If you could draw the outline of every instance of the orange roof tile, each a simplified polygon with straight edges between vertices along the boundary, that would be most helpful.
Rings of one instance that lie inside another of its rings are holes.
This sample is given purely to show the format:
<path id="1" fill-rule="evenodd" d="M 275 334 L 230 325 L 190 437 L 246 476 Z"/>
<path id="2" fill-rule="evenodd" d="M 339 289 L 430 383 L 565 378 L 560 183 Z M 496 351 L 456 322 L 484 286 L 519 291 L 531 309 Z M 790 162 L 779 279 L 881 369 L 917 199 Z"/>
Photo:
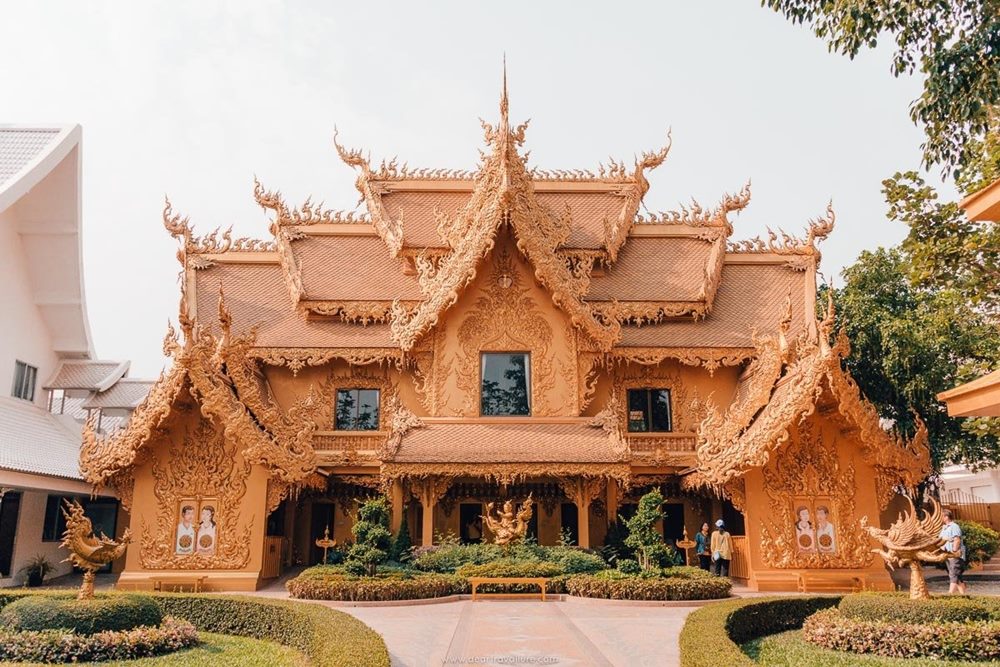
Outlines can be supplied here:
<path id="1" fill-rule="evenodd" d="M 797 335 L 805 326 L 805 282 L 807 274 L 782 265 L 766 264 L 726 264 L 723 269 L 722 280 L 712 311 L 704 318 L 697 320 L 670 321 L 640 326 L 623 326 L 619 347 L 753 347 L 752 332 L 764 333 L 776 331 L 784 313 L 786 297 L 791 296 L 792 306 L 791 337 Z"/>
<path id="2" fill-rule="evenodd" d="M 224 290 L 226 303 L 233 317 L 233 332 L 239 334 L 247 331 L 252 327 L 258 327 L 256 344 L 260 347 L 395 347 L 391 339 L 388 326 L 383 324 L 355 325 L 332 319 L 309 319 L 292 305 L 279 264 L 247 264 L 225 263 L 198 271 L 196 292 L 198 320 L 205 326 L 215 323 L 220 285 Z"/>
<path id="3" fill-rule="evenodd" d="M 403 261 L 389 257 L 384 243 L 378 236 L 308 236 L 290 243 L 300 269 L 304 290 L 303 298 L 307 300 L 417 300 L 422 298 L 415 276 L 403 275 Z"/>
<path id="4" fill-rule="evenodd" d="M 390 461 L 397 463 L 523 463 L 546 462 L 587 463 L 613 463 L 621 461 L 603 429 L 589 426 L 586 420 L 551 422 L 535 419 L 522 419 L 500 422 L 429 423 L 431 419 L 425 419 L 426 427 L 410 430 L 402 439 L 401 445 Z"/>
<path id="5" fill-rule="evenodd" d="M 622 301 L 701 301 L 706 269 L 712 247 L 712 243 L 689 237 L 634 237 L 629 239 L 622 249 L 616 262 L 607 269 L 605 274 L 592 277 L 589 291 L 586 296 L 586 300 L 605 301 L 616 299 Z"/>

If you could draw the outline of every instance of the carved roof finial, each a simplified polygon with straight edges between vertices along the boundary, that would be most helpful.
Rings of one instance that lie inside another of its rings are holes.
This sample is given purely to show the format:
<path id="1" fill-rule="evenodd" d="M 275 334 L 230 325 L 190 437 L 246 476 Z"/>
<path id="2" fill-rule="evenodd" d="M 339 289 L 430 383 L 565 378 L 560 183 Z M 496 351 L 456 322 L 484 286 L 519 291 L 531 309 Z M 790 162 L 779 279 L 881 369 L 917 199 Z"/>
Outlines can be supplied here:
<path id="1" fill-rule="evenodd" d="M 827 304 L 826 313 L 819 326 L 819 344 L 821 352 L 825 354 L 829 353 L 831 349 L 830 340 L 835 321 L 835 309 L 832 285 L 827 292 Z"/>
<path id="2" fill-rule="evenodd" d="M 503 65 L 502 92 L 500 102 L 500 126 L 499 130 L 504 134 L 509 133 L 509 105 L 507 83 L 506 60 L 504 53 L 503 60 Z"/>
<path id="3" fill-rule="evenodd" d="M 778 338 L 780 354 L 784 363 L 788 362 L 790 355 L 790 345 L 788 339 L 788 334 L 791 328 L 792 316 L 792 306 L 791 293 L 790 290 L 786 297 L 783 315 L 780 324 L 779 322 Z"/>

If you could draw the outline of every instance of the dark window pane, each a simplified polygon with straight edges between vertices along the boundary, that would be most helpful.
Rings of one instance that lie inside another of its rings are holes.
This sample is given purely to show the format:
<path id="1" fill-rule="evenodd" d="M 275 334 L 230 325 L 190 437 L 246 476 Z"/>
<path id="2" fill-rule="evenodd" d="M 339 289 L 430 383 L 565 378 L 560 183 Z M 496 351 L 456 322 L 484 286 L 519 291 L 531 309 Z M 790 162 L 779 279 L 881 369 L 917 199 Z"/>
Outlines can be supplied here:
<path id="1" fill-rule="evenodd" d="M 335 411 L 335 430 L 379 430 L 379 389 L 339 389 L 337 393 L 337 401 Z"/>
<path id="2" fill-rule="evenodd" d="M 379 426 L 379 391 L 376 389 L 362 389 L 358 391 L 359 396 L 358 405 L 358 414 L 355 426 L 355 430 L 378 430 Z"/>
<path id="3" fill-rule="evenodd" d="M 671 431 L 670 390 L 662 389 L 650 390 L 652 405 L 652 431 L 658 431 L 662 432 Z"/>
<path id="4" fill-rule="evenodd" d="M 482 355 L 481 414 L 486 415 L 496 415 L 509 416 L 530 414 L 530 372 L 529 355 L 525 353 L 487 353 Z"/>
<path id="5" fill-rule="evenodd" d="M 337 397 L 335 419 L 335 430 L 353 430 L 354 418 L 357 408 L 357 392 L 353 390 L 337 390 Z"/>
<path id="6" fill-rule="evenodd" d="M 649 390 L 643 389 L 629 389 L 628 394 L 628 430 L 631 432 L 645 432 L 649 430 Z"/>

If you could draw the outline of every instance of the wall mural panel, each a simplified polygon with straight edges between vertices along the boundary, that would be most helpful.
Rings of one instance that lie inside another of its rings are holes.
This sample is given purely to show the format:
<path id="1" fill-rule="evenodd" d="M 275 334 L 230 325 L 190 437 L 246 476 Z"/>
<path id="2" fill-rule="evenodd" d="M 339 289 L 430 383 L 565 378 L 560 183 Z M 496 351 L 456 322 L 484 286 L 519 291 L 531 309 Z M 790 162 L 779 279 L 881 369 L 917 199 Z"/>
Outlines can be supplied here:
<path id="1" fill-rule="evenodd" d="M 221 430 L 208 420 L 202 418 L 194 428 L 187 426 L 181 441 L 170 447 L 165 456 L 158 452 L 151 459 L 153 489 L 158 509 L 153 526 L 143 519 L 139 562 L 147 569 L 238 569 L 246 566 L 250 557 L 251 532 L 255 517 L 244 512 L 244 518 L 241 522 L 241 507 L 252 466 L 245 459 L 235 443 L 226 442 Z"/>
<path id="2" fill-rule="evenodd" d="M 855 515 L 856 474 L 853 462 L 845 465 L 839 459 L 836 442 L 827 442 L 820 427 L 809 418 L 794 429 L 784 446 L 763 469 L 764 490 L 769 498 L 768 515 L 761 523 L 761 554 L 766 565 L 775 568 L 865 568 L 873 561 L 868 542 Z"/>

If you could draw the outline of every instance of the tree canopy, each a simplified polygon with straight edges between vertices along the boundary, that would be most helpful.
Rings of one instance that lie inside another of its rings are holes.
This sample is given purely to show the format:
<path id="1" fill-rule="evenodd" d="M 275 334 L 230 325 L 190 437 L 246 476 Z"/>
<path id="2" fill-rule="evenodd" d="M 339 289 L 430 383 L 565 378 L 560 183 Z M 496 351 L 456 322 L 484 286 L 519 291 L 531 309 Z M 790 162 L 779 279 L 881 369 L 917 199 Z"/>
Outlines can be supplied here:
<path id="1" fill-rule="evenodd" d="M 924 78 L 923 94 L 911 104 L 910 115 L 914 122 L 923 125 L 926 139 L 922 147 L 925 166 L 940 165 L 957 176 L 976 152 L 974 144 L 989 132 L 992 108 L 1000 104 L 1000 0 L 911 0 L 907 2 L 888 0 L 762 0 L 762 5 L 773 9 L 795 23 L 808 24 L 818 37 L 826 41 L 830 50 L 854 58 L 863 48 L 874 48 L 882 37 L 890 36 L 896 44 L 891 73 L 896 77 L 918 73 Z"/>

